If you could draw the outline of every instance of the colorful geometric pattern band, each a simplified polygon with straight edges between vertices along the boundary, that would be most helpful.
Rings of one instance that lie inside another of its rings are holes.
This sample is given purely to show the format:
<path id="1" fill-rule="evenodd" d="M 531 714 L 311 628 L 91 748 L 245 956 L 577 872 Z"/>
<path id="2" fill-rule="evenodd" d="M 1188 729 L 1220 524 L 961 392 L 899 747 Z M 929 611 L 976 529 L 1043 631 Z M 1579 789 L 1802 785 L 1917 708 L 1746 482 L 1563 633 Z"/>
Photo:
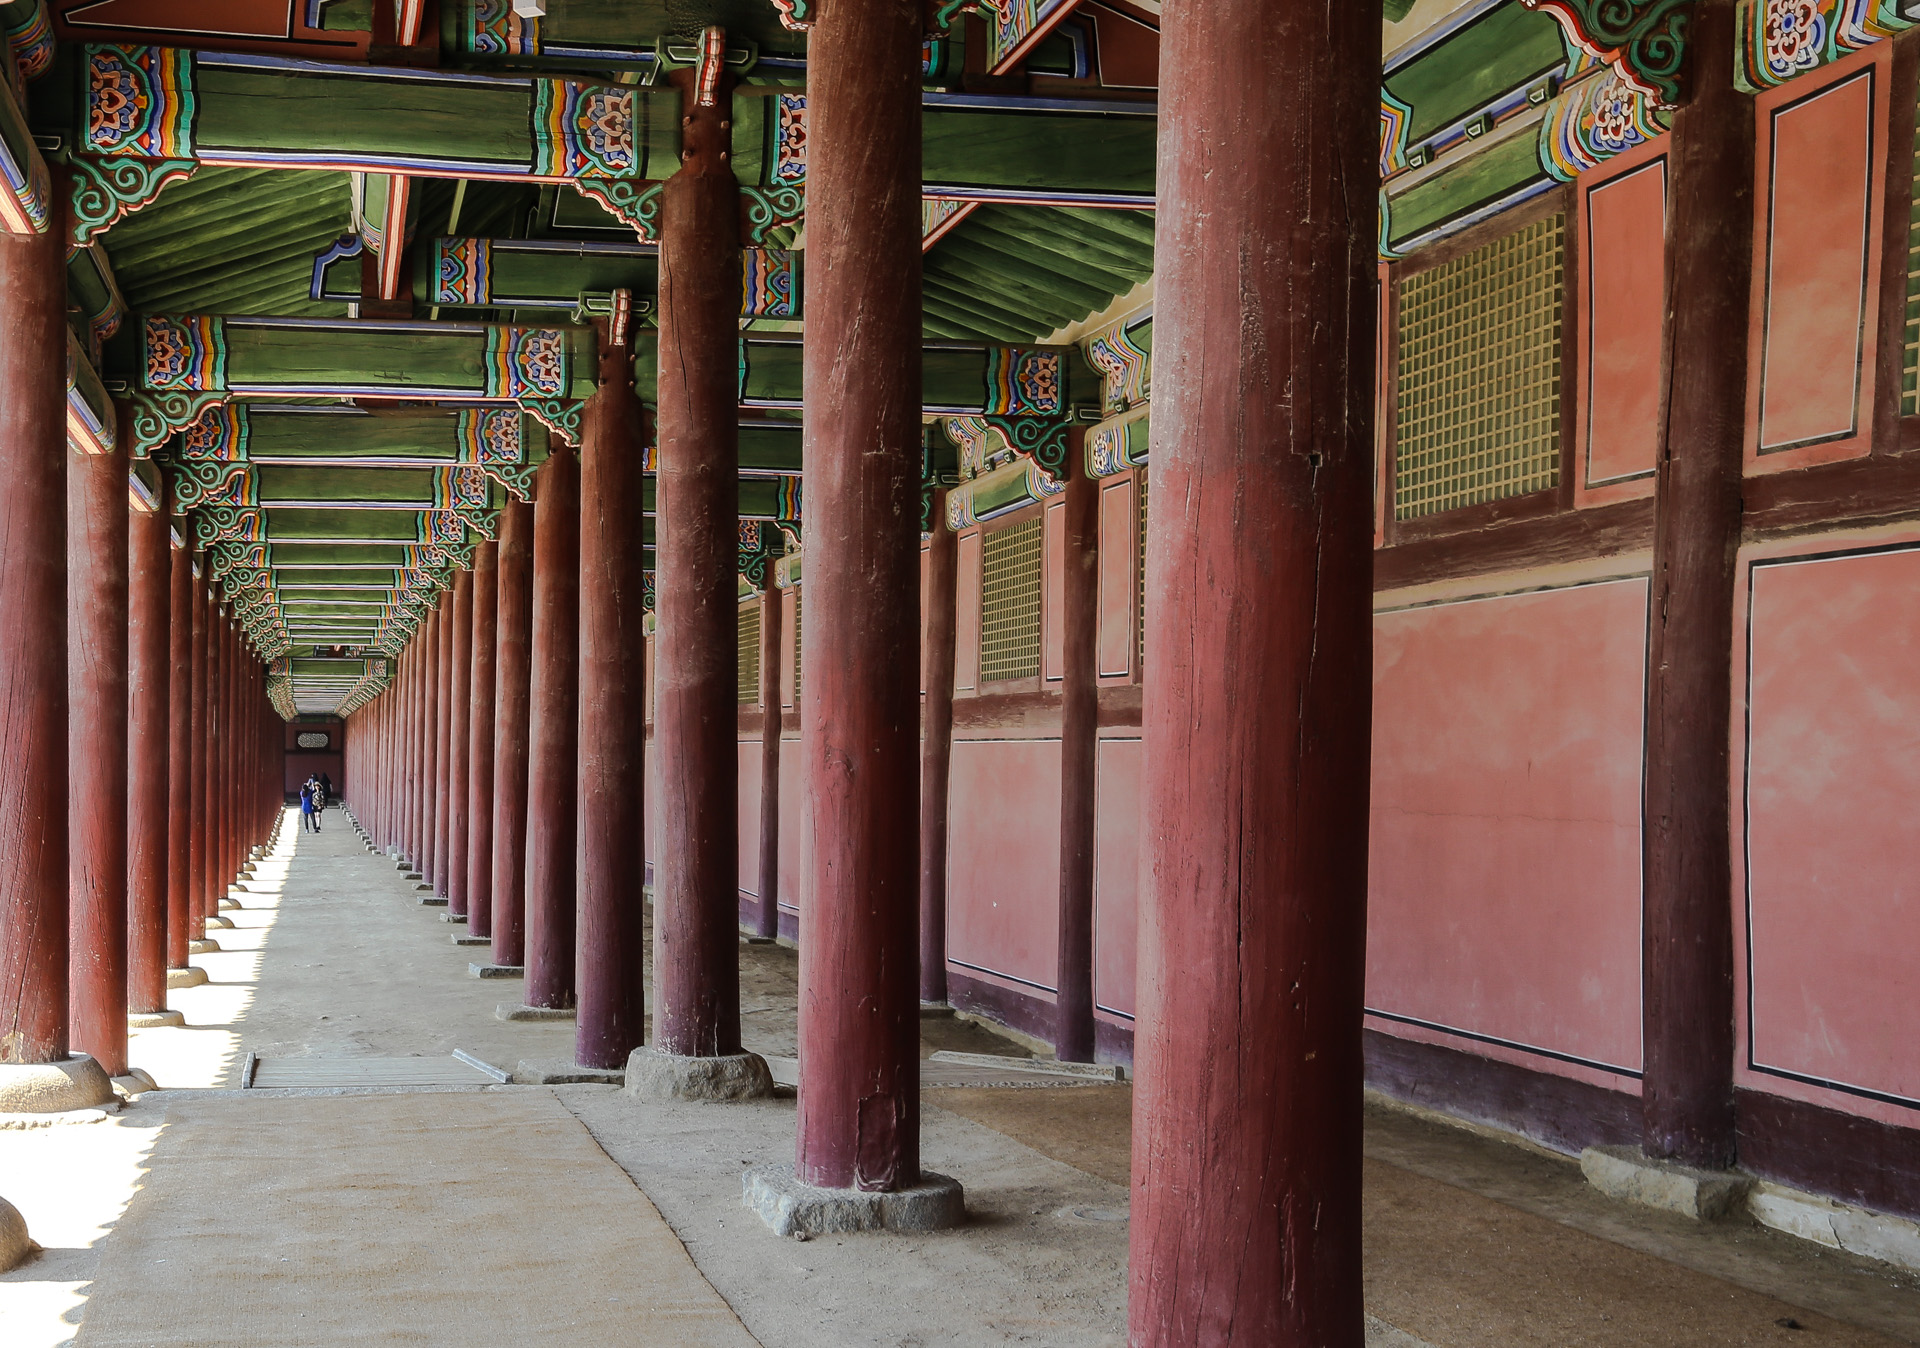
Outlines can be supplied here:
<path id="1" fill-rule="evenodd" d="M 542 79 L 535 82 L 532 115 L 535 175 L 559 178 L 630 178 L 638 172 L 633 133 L 633 90 Z"/>
<path id="2" fill-rule="evenodd" d="M 460 463 L 476 465 L 518 465 L 523 458 L 523 433 L 522 412 L 517 408 L 469 408 L 459 412 L 457 435 L 460 447 Z"/>
<path id="3" fill-rule="evenodd" d="M 433 304 L 484 306 L 491 302 L 491 240 L 479 238 L 442 238 L 435 239 L 433 250 Z"/>
<path id="4" fill-rule="evenodd" d="M 1543 167 L 1558 181 L 1573 181 L 1577 174 L 1658 136 L 1666 130 L 1648 97 L 1610 68 L 1563 89 L 1551 103 L 1541 125 L 1539 151 Z"/>
<path id="5" fill-rule="evenodd" d="M 511 399 L 557 397 L 565 391 L 567 383 L 567 362 L 565 336 L 559 329 L 493 328 L 488 331 L 486 393 L 488 397 Z"/>
<path id="6" fill-rule="evenodd" d="M 233 463 L 246 461 L 249 430 L 248 412 L 244 404 L 221 403 L 208 408 L 195 422 L 178 432 L 178 451 L 183 458 Z"/>
<path id="7" fill-rule="evenodd" d="M 1018 415 L 1022 414 L 1057 415 L 1061 409 L 1062 397 L 1061 358 L 1058 352 L 996 346 L 988 349 L 987 394 L 984 411 L 990 414 Z"/>
<path id="8" fill-rule="evenodd" d="M 146 320 L 144 338 L 144 386 L 152 391 L 223 392 L 226 386 L 226 345 L 223 320 L 210 316 L 169 317 L 151 316 Z"/>
<path id="9" fill-rule="evenodd" d="M 538 55 L 540 50 L 538 18 L 521 16 L 513 12 L 511 0 L 464 0 L 461 27 L 461 44 L 468 53 L 486 56 Z"/>
<path id="10" fill-rule="evenodd" d="M 89 87 L 85 149 L 95 153 L 161 159 L 193 158 L 194 99 L 192 53 L 185 49 L 110 45 L 86 47 Z"/>
<path id="11" fill-rule="evenodd" d="M 775 131 L 773 181 L 776 185 L 799 186 L 804 184 L 806 176 L 806 111 L 807 99 L 805 94 L 780 94 L 775 96 Z"/>
<path id="12" fill-rule="evenodd" d="M 1899 0 L 1743 0 L 1740 25 L 1741 48 L 1737 72 L 1741 86 L 1756 92 L 1779 84 L 1913 27 L 1914 20 L 1901 16 Z"/>
<path id="13" fill-rule="evenodd" d="M 742 251 L 743 283 L 742 317 L 791 318 L 795 316 L 799 252 L 758 248 L 747 248 Z"/>
<path id="14" fill-rule="evenodd" d="M 1103 376 L 1103 411 L 1109 415 L 1120 412 L 1150 397 L 1151 350 L 1139 344 L 1128 333 L 1128 325 L 1143 326 L 1137 315 L 1093 334 L 1085 346 L 1088 362 Z"/>

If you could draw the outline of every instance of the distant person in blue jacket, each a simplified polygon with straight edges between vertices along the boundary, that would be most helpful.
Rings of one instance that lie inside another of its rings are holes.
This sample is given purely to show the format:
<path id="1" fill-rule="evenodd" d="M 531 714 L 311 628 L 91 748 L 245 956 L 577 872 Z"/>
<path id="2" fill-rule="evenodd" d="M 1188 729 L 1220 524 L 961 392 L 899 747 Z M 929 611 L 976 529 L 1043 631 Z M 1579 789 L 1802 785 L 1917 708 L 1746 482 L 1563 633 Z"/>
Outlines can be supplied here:
<path id="1" fill-rule="evenodd" d="M 300 796 L 303 829 L 318 833 L 320 829 L 321 788 L 315 779 L 310 778 L 302 786 Z"/>

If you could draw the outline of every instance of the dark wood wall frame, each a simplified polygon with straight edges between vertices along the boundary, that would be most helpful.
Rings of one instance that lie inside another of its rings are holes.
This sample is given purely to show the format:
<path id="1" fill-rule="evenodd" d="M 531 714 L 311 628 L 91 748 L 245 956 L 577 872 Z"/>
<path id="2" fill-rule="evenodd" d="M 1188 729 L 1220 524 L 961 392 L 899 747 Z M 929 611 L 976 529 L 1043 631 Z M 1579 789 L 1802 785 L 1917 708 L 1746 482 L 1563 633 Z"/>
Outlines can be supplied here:
<path id="1" fill-rule="evenodd" d="M 1382 344 L 1384 394 L 1380 414 L 1388 419 L 1381 435 L 1382 552 L 1406 544 L 1473 533 L 1506 523 L 1572 511 L 1575 435 L 1569 394 L 1577 334 L 1570 318 L 1570 300 L 1578 284 L 1575 233 L 1570 224 L 1576 198 L 1572 184 L 1565 184 L 1388 266 L 1386 316 L 1389 329 Z M 1558 487 L 1463 507 L 1407 521 L 1396 521 L 1398 336 L 1401 282 L 1450 262 L 1554 214 L 1565 214 L 1570 222 L 1563 239 L 1560 454 Z"/>

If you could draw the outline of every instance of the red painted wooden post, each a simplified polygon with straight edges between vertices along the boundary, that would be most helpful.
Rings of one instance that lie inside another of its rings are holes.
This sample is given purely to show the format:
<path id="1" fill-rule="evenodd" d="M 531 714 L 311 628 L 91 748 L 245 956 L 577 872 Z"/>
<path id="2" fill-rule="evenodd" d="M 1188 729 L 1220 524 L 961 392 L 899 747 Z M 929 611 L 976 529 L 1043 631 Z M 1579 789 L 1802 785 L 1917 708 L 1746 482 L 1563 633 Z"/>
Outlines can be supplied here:
<path id="1" fill-rule="evenodd" d="M 575 453 L 556 438 L 552 453 L 537 472 L 534 515 L 525 930 L 525 1005 L 558 1010 L 575 1005 L 578 684 L 579 466 Z"/>
<path id="2" fill-rule="evenodd" d="M 920 1178 L 917 994 L 918 558 L 921 422 L 920 297 L 920 6 L 912 0 L 839 0 L 824 7 L 809 40 L 809 307 L 804 360 L 807 521 L 802 725 L 812 833 L 811 882 L 800 947 L 798 1177 L 810 1185 L 884 1191 L 912 1185 Z"/>
<path id="3" fill-rule="evenodd" d="M 488 539 L 476 547 L 472 571 L 471 664 L 470 672 L 466 874 L 469 935 L 489 938 L 492 933 L 492 877 L 495 702 L 495 639 L 498 582 L 497 565 L 499 543 Z"/>
<path id="4" fill-rule="evenodd" d="M 170 905 L 170 750 L 171 600 L 170 492 L 164 471 L 155 509 L 128 511 L 129 556 L 127 761 L 128 1009 L 137 1015 L 166 1012 L 166 971 L 169 965 Z M 131 410 L 121 414 L 121 425 L 127 425 Z"/>
<path id="5" fill-rule="evenodd" d="M 66 476 L 68 607 L 69 788 L 67 805 L 69 837 L 70 1031 L 73 1049 L 92 1055 L 112 1077 L 127 1072 L 127 973 L 128 457 L 123 441 L 104 454 L 67 453 Z"/>
<path id="6" fill-rule="evenodd" d="M 782 659 L 780 593 L 770 573 L 760 596 L 760 660 L 759 699 L 762 712 L 761 789 L 757 868 L 759 907 L 756 916 L 756 936 L 764 941 L 778 937 L 779 885 L 780 765 L 783 722 L 780 683 Z"/>
<path id="7" fill-rule="evenodd" d="M 497 966 L 521 966 L 525 949 L 525 885 L 530 717 L 533 505 L 510 498 L 500 513 L 497 571 L 492 849 L 492 960 Z"/>
<path id="8" fill-rule="evenodd" d="M 169 539 L 168 659 L 167 701 L 168 771 L 167 798 L 167 967 L 184 970 L 189 964 L 187 943 L 193 932 L 191 850 L 192 824 L 192 778 L 193 596 L 192 555 L 188 545 L 172 546 Z M 191 521 L 181 516 L 178 522 L 182 532 L 190 534 Z M 174 517 L 168 514 L 161 528 L 170 535 Z"/>
<path id="9" fill-rule="evenodd" d="M 656 549 L 656 601 L 654 738 L 660 798 L 655 869 L 655 1046 L 672 1055 L 711 1057 L 739 1053 L 737 829 L 713 824 L 737 815 L 738 413 L 739 208 L 737 184 L 727 160 L 731 80 L 723 75 L 712 106 L 700 107 L 690 77 L 682 88 L 682 165 L 663 188 L 660 305 L 657 511 L 663 522 Z"/>
<path id="10" fill-rule="evenodd" d="M 190 940 L 205 939 L 209 866 L 207 847 L 209 668 L 209 609 L 205 576 L 206 556 L 202 550 L 195 560 L 200 572 L 192 580 L 191 681 L 190 886 Z M 186 527 L 193 528 L 190 517 Z"/>
<path id="11" fill-rule="evenodd" d="M 643 667 L 643 473 L 645 462 L 641 405 L 632 386 L 632 351 L 602 328 L 598 388 L 585 407 L 579 469 L 578 778 L 578 996 L 576 1061 L 592 1067 L 623 1068 L 631 1051 L 644 1041 L 644 724 L 632 674 Z"/>
<path id="12" fill-rule="evenodd" d="M 419 746 L 417 765 L 419 807 L 419 847 L 415 867 L 429 884 L 436 883 L 438 798 L 437 753 L 439 744 L 438 715 L 440 612 L 437 604 L 427 617 L 420 644 L 420 691 Z"/>
<path id="13" fill-rule="evenodd" d="M 1156 666 L 1144 698 L 1145 788 L 1129 1305 L 1130 1342 L 1140 1348 L 1248 1343 L 1356 1348 L 1364 1341 L 1360 1233 L 1362 1052 L 1371 662 L 1371 475 L 1380 4 L 1274 5 L 1257 0 L 1186 0 L 1163 12 L 1153 440 L 1154 501 L 1147 557 L 1147 616 Z"/>
<path id="14" fill-rule="evenodd" d="M 466 880 L 469 729 L 472 632 L 473 574 L 464 569 L 456 573 L 452 595 L 452 623 L 450 628 L 447 726 L 448 760 L 446 793 L 448 809 L 446 884 L 449 916 L 465 916 L 468 911 L 468 888 Z"/>
<path id="15" fill-rule="evenodd" d="M 451 671 L 454 621 L 453 614 L 453 593 L 450 587 L 441 592 L 435 612 L 436 631 L 433 649 L 432 700 L 433 772 L 431 783 L 433 818 L 429 878 L 438 897 L 448 897 L 450 747 Z"/>
<path id="16" fill-rule="evenodd" d="M 946 524 L 945 489 L 935 492 L 932 535 L 929 546 L 923 682 L 920 818 L 920 942 L 919 997 L 924 1004 L 947 1004 L 946 899 L 949 785 L 957 627 L 957 535 Z"/>
<path id="17" fill-rule="evenodd" d="M 1729 858 L 1731 654 L 1747 394 L 1745 350 L 1726 335 L 1747 332 L 1750 300 L 1755 123 L 1753 99 L 1733 86 L 1735 19 L 1733 0 L 1700 0 L 1687 41 L 1692 99 L 1675 112 L 1669 150 L 1670 190 L 1667 237 L 1669 387 L 1664 441 L 1657 462 L 1647 688 L 1643 956 L 1644 1148 L 1648 1154 L 1714 1170 L 1735 1161 L 1732 884 Z"/>
<path id="18" fill-rule="evenodd" d="M 1078 452 L 1080 435 L 1076 432 L 1064 513 L 1062 692 L 1062 781 L 1055 1051 L 1061 1061 L 1092 1062 L 1095 1056 L 1093 964 L 1095 779 L 1097 745 L 1098 483 L 1088 477 Z"/>

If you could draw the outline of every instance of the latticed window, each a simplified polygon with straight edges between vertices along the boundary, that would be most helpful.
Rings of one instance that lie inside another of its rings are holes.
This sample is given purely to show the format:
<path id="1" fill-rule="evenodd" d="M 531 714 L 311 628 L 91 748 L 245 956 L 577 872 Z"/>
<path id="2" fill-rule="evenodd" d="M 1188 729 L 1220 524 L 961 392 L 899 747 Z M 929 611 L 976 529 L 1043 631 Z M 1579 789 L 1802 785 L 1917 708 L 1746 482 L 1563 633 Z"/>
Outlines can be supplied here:
<path id="1" fill-rule="evenodd" d="M 1554 215 L 1399 283 L 1395 518 L 1403 520 L 1557 486 L 1560 461 L 1562 315 L 1564 294 L 1564 215 Z"/>
<path id="2" fill-rule="evenodd" d="M 793 664 L 793 705 L 799 707 L 802 684 L 802 632 L 803 598 L 802 592 L 796 589 L 794 593 L 794 634 L 792 660 Z"/>
<path id="3" fill-rule="evenodd" d="M 1136 627 L 1137 654 L 1136 670 L 1143 672 L 1146 629 L 1145 616 L 1148 498 L 1149 474 L 1143 466 L 1136 473 L 1136 488 L 1138 507 L 1138 547 Z"/>
<path id="4" fill-rule="evenodd" d="M 1912 174 L 1916 188 L 1910 214 L 1901 405 L 1902 415 L 1920 415 L 1920 139 L 1916 139 Z M 1916 124 L 1920 126 L 1920 109 L 1916 110 Z"/>
<path id="5" fill-rule="evenodd" d="M 1038 677 L 1040 655 L 1042 520 L 1037 516 L 985 535 L 982 545 L 982 562 L 980 679 L 982 683 Z"/>
<path id="6" fill-rule="evenodd" d="M 740 606 L 737 615 L 737 701 L 745 706 L 759 703 L 761 621 L 760 605 L 757 601 Z"/>

